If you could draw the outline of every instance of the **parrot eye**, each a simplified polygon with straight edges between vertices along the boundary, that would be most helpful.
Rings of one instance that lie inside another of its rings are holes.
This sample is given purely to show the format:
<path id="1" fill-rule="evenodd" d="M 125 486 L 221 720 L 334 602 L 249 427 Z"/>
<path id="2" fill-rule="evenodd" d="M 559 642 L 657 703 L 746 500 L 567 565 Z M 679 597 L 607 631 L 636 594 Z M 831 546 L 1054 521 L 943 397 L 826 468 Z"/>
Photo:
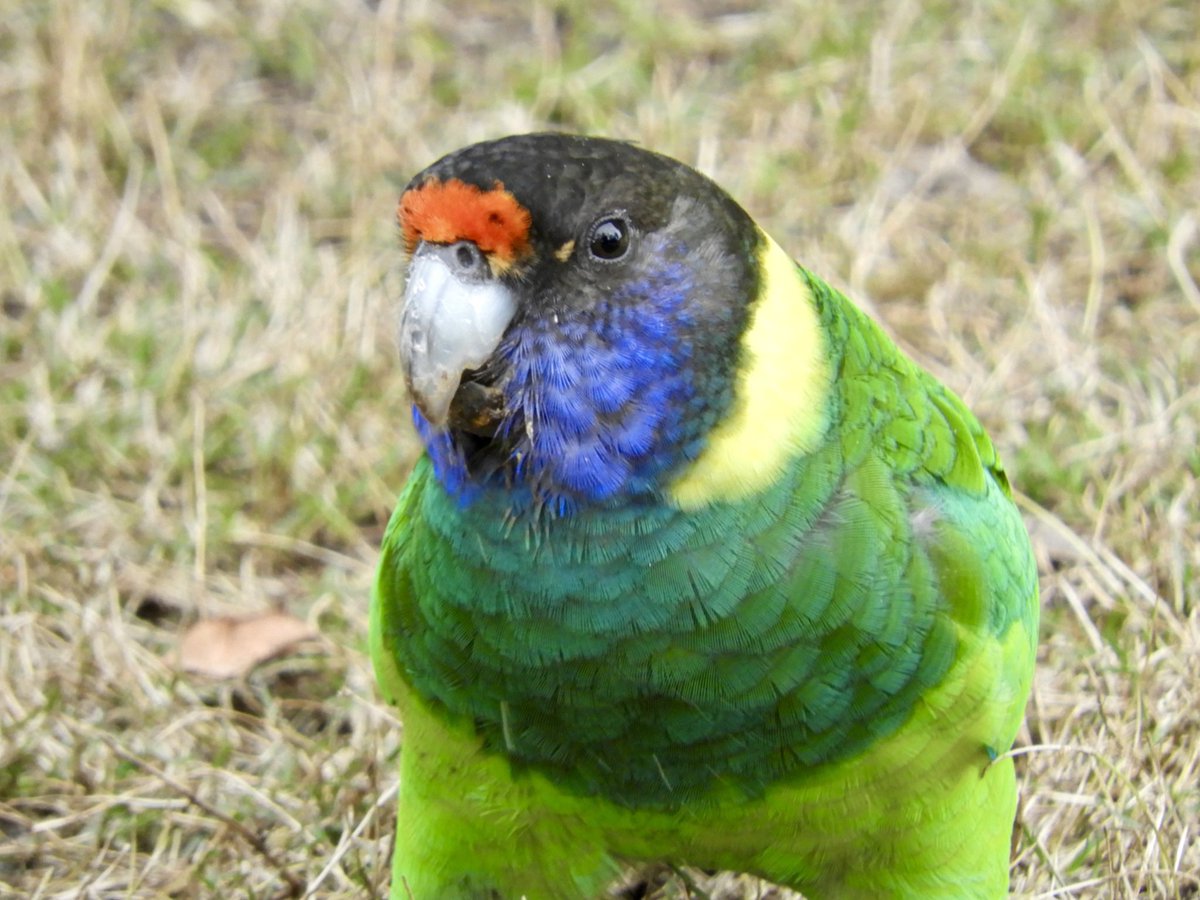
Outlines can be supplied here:
<path id="1" fill-rule="evenodd" d="M 607 217 L 599 221 L 592 227 L 589 239 L 589 250 L 592 256 L 600 260 L 609 261 L 620 259 L 627 253 L 629 245 L 629 228 L 625 220 L 619 217 Z"/>

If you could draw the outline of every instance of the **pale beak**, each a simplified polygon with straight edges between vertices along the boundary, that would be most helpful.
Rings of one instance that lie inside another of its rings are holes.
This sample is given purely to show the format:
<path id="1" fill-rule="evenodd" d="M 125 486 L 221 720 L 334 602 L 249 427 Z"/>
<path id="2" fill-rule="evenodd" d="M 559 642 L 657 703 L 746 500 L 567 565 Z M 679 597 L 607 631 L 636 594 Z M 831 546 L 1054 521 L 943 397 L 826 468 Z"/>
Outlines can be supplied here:
<path id="1" fill-rule="evenodd" d="M 481 368 L 495 352 L 517 308 L 512 292 L 494 277 L 482 252 L 472 242 L 460 241 L 453 244 L 419 243 L 410 263 L 399 330 L 399 345 L 402 367 L 410 394 L 426 420 L 438 428 L 446 425 L 452 400 L 459 388 L 464 370 Z"/>

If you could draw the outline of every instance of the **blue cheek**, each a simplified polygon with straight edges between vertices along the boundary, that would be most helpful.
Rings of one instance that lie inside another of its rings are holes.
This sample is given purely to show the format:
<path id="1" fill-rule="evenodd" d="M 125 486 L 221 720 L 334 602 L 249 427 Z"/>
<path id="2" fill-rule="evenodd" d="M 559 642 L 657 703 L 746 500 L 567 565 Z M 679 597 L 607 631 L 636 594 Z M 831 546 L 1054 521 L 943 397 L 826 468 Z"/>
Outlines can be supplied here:
<path id="1" fill-rule="evenodd" d="M 645 377 L 642 371 L 634 369 L 603 369 L 593 373 L 582 388 L 594 409 L 601 415 L 611 415 L 629 403 L 633 398 L 645 385 Z"/>
<path id="2" fill-rule="evenodd" d="M 596 433 L 598 423 L 596 409 L 584 392 L 577 390 L 572 386 L 565 390 L 547 389 L 541 393 L 541 405 L 539 411 L 539 420 L 550 424 L 568 440 L 572 439 L 581 440 Z"/>
<path id="3" fill-rule="evenodd" d="M 632 284 L 592 311 L 590 321 L 563 321 L 557 330 L 537 336 L 531 345 L 553 362 L 536 366 L 537 378 L 525 386 L 534 411 L 533 463 L 531 469 L 550 493 L 564 492 L 586 501 L 601 502 L 624 492 L 644 490 L 655 482 L 655 476 L 687 457 L 680 443 L 693 398 L 690 345 L 681 338 L 690 322 L 685 303 L 688 287 L 682 266 L 661 271 L 651 284 Z"/>
<path id="4" fill-rule="evenodd" d="M 540 335 L 533 340 L 532 358 L 530 363 L 535 379 L 544 385 L 548 392 L 574 390 L 577 374 L 577 365 L 569 352 L 570 345 L 554 339 L 552 335 Z"/>
<path id="5" fill-rule="evenodd" d="M 510 337 L 505 350 L 510 375 L 505 387 L 509 408 L 520 411 L 501 426 L 500 436 L 512 451 L 507 459 L 495 459 L 492 469 L 472 473 L 452 436 L 434 429 L 414 410 L 415 419 L 441 484 L 467 504 L 488 482 L 504 488 L 517 506 L 534 502 L 564 515 L 582 505 L 655 488 L 663 472 L 694 456 L 704 437 L 696 432 L 708 406 L 696 393 L 690 344 L 684 336 L 693 323 L 686 302 L 691 286 L 685 267 L 670 263 L 644 282 L 627 284 L 595 308 L 574 315 L 560 314 L 559 322 L 535 322 Z"/>
<path id="6" fill-rule="evenodd" d="M 598 439 L 572 445 L 554 463 L 556 480 L 573 493 L 595 500 L 604 500 L 618 493 L 626 483 L 631 471 L 629 461 L 602 445 Z"/>

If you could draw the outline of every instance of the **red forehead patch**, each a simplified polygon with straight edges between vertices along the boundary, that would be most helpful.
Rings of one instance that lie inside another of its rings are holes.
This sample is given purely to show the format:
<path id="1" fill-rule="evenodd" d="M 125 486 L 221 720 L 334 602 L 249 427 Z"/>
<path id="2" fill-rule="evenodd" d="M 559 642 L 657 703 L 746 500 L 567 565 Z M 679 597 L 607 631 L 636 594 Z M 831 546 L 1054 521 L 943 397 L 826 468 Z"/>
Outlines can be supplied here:
<path id="1" fill-rule="evenodd" d="M 407 249 L 411 253 L 419 240 L 441 243 L 453 243 L 460 240 L 469 240 L 502 267 L 507 267 L 529 250 L 530 214 L 499 181 L 488 191 L 455 179 L 445 181 L 431 180 L 406 192 L 400 199 L 398 216 Z"/>

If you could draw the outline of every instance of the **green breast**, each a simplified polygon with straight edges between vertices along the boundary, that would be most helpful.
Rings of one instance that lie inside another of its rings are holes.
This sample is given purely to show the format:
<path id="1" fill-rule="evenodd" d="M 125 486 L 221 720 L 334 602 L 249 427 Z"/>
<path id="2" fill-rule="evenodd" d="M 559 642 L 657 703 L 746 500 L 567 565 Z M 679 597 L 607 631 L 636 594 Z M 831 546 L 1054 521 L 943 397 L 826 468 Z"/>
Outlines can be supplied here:
<path id="1" fill-rule="evenodd" d="M 845 472 L 840 445 L 834 444 L 796 464 L 777 488 L 753 500 L 685 514 L 659 504 L 592 511 L 564 519 L 509 521 L 502 496 L 483 496 L 465 509 L 444 494 L 424 459 L 413 474 L 386 544 L 381 577 L 382 628 L 411 688 L 451 716 L 470 722 L 490 747 L 580 793 L 601 795 L 633 807 L 674 808 L 724 779 L 755 795 L 780 777 L 797 776 L 824 762 L 844 758 L 901 725 L 921 691 L 940 680 L 954 657 L 956 640 L 924 552 L 910 540 L 908 501 L 878 458 Z"/>
<path id="2" fill-rule="evenodd" d="M 425 458 L 414 471 L 386 537 L 377 598 L 382 644 L 396 658 L 401 678 L 433 708 L 477 731 L 489 748 L 579 794 L 602 796 L 629 807 L 672 809 L 726 781 L 754 796 L 779 779 L 803 779 L 823 764 L 846 759 L 903 725 L 923 692 L 942 681 L 953 662 L 987 635 L 1002 639 L 1014 621 L 1036 634 L 1036 574 L 1027 539 L 989 440 L 961 402 L 904 357 L 874 325 L 825 284 L 805 273 L 835 378 L 827 429 L 812 451 L 792 459 L 772 487 L 754 496 L 681 511 L 663 500 L 587 509 L 567 517 L 512 516 L 507 494 L 484 491 L 466 507 L 443 492 Z M 1016 730 L 1028 685 L 1031 650 L 1003 683 L 966 693 L 995 699 L 997 726 L 986 749 L 1006 749 Z"/>

